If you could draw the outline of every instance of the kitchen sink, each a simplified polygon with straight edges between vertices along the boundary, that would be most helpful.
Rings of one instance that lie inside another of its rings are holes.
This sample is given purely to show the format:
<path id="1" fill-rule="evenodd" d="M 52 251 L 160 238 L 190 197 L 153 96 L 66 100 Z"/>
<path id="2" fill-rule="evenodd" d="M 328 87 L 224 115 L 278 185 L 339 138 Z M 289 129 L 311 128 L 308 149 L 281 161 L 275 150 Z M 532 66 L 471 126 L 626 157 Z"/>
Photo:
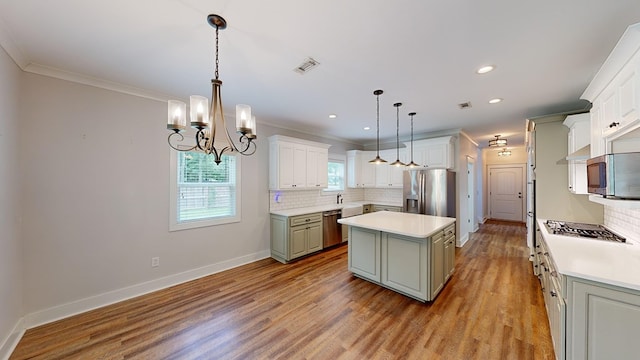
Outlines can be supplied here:
<path id="1" fill-rule="evenodd" d="M 345 205 L 342 209 L 342 213 L 341 217 L 344 218 L 363 214 L 363 209 L 362 205 Z"/>

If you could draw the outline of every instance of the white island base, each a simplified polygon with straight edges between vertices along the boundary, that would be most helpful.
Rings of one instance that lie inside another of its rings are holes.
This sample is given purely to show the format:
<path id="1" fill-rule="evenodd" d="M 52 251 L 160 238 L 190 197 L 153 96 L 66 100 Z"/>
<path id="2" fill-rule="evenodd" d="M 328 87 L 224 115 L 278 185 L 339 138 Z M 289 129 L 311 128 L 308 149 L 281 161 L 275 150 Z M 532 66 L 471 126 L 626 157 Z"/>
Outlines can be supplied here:
<path id="1" fill-rule="evenodd" d="M 455 218 L 382 211 L 339 220 L 341 224 L 349 225 L 348 262 L 349 271 L 359 277 L 421 301 L 432 301 L 442 289 L 454 271 L 455 237 Z"/>

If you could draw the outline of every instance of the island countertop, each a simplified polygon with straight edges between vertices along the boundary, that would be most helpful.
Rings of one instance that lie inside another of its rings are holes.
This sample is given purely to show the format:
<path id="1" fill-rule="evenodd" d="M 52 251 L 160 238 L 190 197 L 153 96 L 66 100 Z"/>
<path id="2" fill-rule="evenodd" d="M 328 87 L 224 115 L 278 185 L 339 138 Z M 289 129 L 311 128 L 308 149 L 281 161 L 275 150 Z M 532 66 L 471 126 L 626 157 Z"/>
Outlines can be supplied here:
<path id="1" fill-rule="evenodd" d="M 380 211 L 341 219 L 337 222 L 347 225 L 364 228 L 418 238 L 426 238 L 438 231 L 455 222 L 456 218 L 443 217 L 427 215 L 386 211 Z"/>

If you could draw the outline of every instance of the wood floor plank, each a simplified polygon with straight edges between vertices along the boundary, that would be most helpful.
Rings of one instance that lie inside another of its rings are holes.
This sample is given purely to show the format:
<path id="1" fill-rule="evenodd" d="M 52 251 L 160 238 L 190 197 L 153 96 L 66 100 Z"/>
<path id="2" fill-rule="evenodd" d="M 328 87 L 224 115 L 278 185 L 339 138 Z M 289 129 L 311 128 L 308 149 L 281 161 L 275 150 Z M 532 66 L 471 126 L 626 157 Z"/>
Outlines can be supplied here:
<path id="1" fill-rule="evenodd" d="M 532 273 L 525 241 L 526 230 L 522 224 L 505 222 L 488 222 L 472 235 L 466 247 L 456 249 L 456 272 L 434 302 L 424 304 L 353 276 L 347 271 L 347 246 L 340 246 L 286 265 L 270 259 L 266 259 L 28 330 L 9 359 L 347 359 L 553 359 L 554 355 L 540 285 Z"/>

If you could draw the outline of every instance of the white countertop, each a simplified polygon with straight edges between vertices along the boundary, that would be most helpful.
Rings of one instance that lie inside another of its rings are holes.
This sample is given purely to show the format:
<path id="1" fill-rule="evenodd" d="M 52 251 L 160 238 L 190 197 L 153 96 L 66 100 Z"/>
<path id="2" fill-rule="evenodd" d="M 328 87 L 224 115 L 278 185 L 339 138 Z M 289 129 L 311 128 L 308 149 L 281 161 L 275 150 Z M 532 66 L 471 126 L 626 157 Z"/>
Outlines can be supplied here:
<path id="1" fill-rule="evenodd" d="M 455 222 L 455 218 L 442 217 L 427 215 L 386 211 L 381 211 L 337 220 L 339 223 L 351 226 L 366 228 L 413 237 L 421 238 L 425 238 Z"/>
<path id="2" fill-rule="evenodd" d="M 627 238 L 627 243 L 619 243 L 594 239 L 555 235 L 548 232 L 544 224 L 545 220 L 538 219 L 538 225 L 548 246 L 550 254 L 556 266 L 556 270 L 561 274 L 637 290 L 640 290 L 640 244 L 634 239 Z"/>
<path id="3" fill-rule="evenodd" d="M 270 211 L 271 214 L 283 216 L 294 216 L 319 212 L 335 210 L 340 209 L 351 206 L 374 204 L 386 206 L 396 206 L 400 207 L 403 205 L 400 203 L 394 203 L 375 201 L 357 201 L 355 202 L 351 202 L 340 204 L 324 205 L 308 207 L 295 208 L 291 209 L 279 210 L 274 210 Z"/>

